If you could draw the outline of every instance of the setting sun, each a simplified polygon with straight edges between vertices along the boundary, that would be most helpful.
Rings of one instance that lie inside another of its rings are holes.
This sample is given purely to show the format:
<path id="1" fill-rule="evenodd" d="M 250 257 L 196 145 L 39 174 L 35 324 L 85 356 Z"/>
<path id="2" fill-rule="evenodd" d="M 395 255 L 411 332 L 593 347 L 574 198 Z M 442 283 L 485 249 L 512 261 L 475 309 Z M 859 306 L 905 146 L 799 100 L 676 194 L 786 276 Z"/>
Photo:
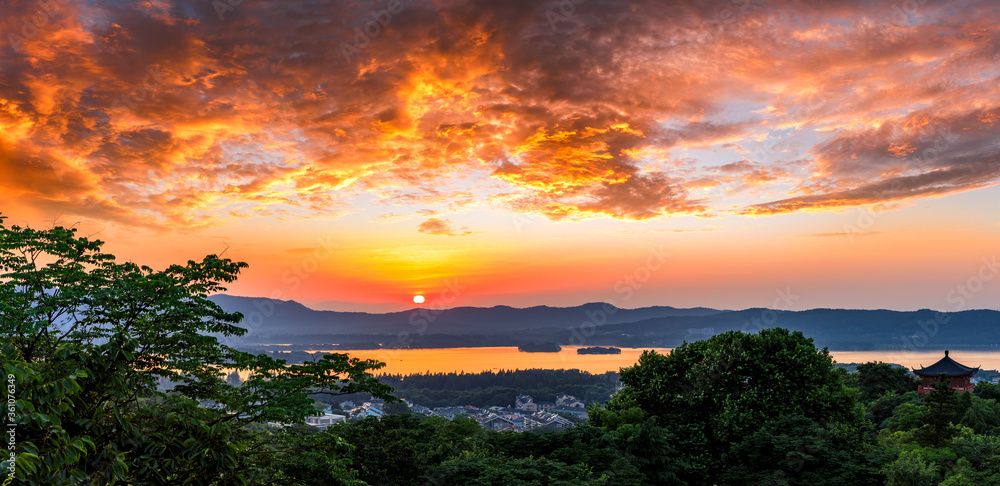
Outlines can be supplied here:
<path id="1" fill-rule="evenodd" d="M 424 303 L 425 299 L 422 295 L 417 295 L 413 297 L 413 302 L 419 304 L 420 304 Z"/>

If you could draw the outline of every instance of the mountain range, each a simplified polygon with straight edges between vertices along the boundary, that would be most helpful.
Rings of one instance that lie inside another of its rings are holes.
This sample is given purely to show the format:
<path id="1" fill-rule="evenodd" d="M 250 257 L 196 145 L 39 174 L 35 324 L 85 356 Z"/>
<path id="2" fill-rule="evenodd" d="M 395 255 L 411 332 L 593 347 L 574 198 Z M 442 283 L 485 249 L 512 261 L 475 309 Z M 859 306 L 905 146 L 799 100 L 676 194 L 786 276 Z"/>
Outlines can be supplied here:
<path id="1" fill-rule="evenodd" d="M 565 345 L 606 345 L 628 347 L 674 347 L 685 341 L 693 341 L 731 330 L 754 332 L 766 327 L 782 327 L 811 336 L 818 346 L 834 350 L 917 349 L 923 346 L 982 349 L 1000 345 L 1000 312 L 992 310 L 972 310 L 959 312 L 826 309 L 787 311 L 757 308 L 738 311 L 660 306 L 625 309 L 602 303 L 590 303 L 573 307 L 459 307 L 448 309 L 417 308 L 405 311 L 380 314 L 315 310 L 296 302 L 219 294 L 210 298 L 228 312 L 240 312 L 245 317 L 240 325 L 249 332 L 237 342 L 245 345 L 286 344 L 304 348 L 353 349 L 388 347 L 423 347 L 516 346 L 524 344 L 549 342 Z"/>

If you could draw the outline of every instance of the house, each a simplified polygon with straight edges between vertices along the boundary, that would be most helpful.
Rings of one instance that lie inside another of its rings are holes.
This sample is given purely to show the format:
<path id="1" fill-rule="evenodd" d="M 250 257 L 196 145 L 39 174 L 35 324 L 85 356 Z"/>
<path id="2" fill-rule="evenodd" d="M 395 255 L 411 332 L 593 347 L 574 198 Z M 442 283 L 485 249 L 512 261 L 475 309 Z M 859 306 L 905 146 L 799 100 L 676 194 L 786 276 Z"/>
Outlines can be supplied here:
<path id="1" fill-rule="evenodd" d="M 524 418 L 525 426 L 525 430 L 527 430 L 550 425 L 560 429 L 568 428 L 574 426 L 573 422 L 554 413 L 542 411 L 539 411 L 527 416 Z"/>
<path id="2" fill-rule="evenodd" d="M 518 432 L 519 431 L 523 431 L 525 423 L 524 415 L 514 414 L 503 414 L 502 416 L 513 424 L 513 426 L 519 428 Z"/>
<path id="3" fill-rule="evenodd" d="M 538 405 L 534 402 L 532 397 L 528 395 L 520 395 L 516 397 L 515 404 L 515 409 L 522 410 L 528 412 L 535 412 L 539 410 Z"/>
<path id="4" fill-rule="evenodd" d="M 501 432 L 511 432 L 520 433 L 524 431 L 524 427 L 514 424 L 509 424 L 495 430 Z"/>
<path id="5" fill-rule="evenodd" d="M 540 402 L 536 402 L 538 411 L 539 410 L 543 410 L 547 411 L 556 408 L 556 404 L 555 402 L 547 401 L 538 401 Z"/>
<path id="6" fill-rule="evenodd" d="M 493 430 L 495 431 L 514 426 L 513 422 L 502 416 L 497 415 L 491 412 L 486 412 L 474 417 L 474 418 L 480 425 L 488 430 Z"/>
<path id="7" fill-rule="evenodd" d="M 442 417 L 451 420 L 460 415 L 467 415 L 475 417 L 477 415 L 481 413 L 481 410 L 470 406 L 465 406 L 463 407 L 438 407 L 433 410 L 433 415 Z"/>
<path id="8" fill-rule="evenodd" d="M 961 392 L 971 392 L 975 389 L 971 382 L 972 376 L 979 371 L 979 367 L 974 368 L 968 367 L 957 362 L 949 357 L 949 351 L 945 349 L 943 358 L 929 367 L 923 367 L 920 369 L 913 369 L 912 372 L 923 380 L 918 386 L 917 390 L 919 394 L 927 393 L 933 390 L 933 384 L 938 381 L 940 374 L 945 374 L 949 380 L 952 389 Z"/>
<path id="9" fill-rule="evenodd" d="M 368 417 L 375 417 L 380 419 L 384 414 L 382 408 L 371 403 L 366 403 L 361 406 L 352 410 L 351 413 L 351 417 L 355 419 L 362 419 Z"/>
<path id="10" fill-rule="evenodd" d="M 570 395 L 562 394 L 557 396 L 556 403 L 557 408 L 577 409 L 586 409 L 586 405 L 575 397 Z"/>
<path id="11" fill-rule="evenodd" d="M 346 422 L 347 416 L 329 413 L 324 413 L 323 415 L 317 416 L 311 416 L 306 418 L 305 422 L 309 425 L 322 429 L 324 429 L 338 422 Z"/>

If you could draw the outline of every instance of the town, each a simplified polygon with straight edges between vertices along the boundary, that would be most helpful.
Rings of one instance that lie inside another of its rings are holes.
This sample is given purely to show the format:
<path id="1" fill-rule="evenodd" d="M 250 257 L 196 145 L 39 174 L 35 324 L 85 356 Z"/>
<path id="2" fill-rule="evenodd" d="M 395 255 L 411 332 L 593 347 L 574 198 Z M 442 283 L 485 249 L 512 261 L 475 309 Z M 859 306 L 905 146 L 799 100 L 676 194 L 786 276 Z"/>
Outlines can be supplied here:
<path id="1" fill-rule="evenodd" d="M 403 401 L 409 412 L 426 416 L 438 416 L 449 420 L 462 416 L 469 416 L 486 429 L 496 431 L 522 432 L 535 429 L 556 430 L 566 429 L 587 420 L 586 404 L 571 395 L 560 394 L 555 402 L 543 401 L 536 401 L 529 395 L 520 395 L 516 397 L 513 406 L 491 406 L 487 408 L 480 408 L 469 405 L 431 408 L 425 407 L 405 399 Z M 372 399 L 357 405 L 349 400 L 339 403 L 341 410 L 349 410 L 349 415 L 333 413 L 333 408 L 328 406 L 318 415 L 306 419 L 306 424 L 321 429 L 339 422 L 355 421 L 368 417 L 381 418 L 388 413 L 385 400 L 379 399 Z M 282 425 L 276 423 L 270 425 Z"/>

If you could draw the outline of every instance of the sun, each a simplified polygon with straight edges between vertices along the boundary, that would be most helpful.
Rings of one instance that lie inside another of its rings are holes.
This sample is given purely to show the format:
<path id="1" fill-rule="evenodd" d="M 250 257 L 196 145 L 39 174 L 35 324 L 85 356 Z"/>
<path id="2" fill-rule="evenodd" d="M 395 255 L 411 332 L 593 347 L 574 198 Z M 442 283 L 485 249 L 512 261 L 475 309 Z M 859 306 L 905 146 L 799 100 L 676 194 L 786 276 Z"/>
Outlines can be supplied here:
<path id="1" fill-rule="evenodd" d="M 413 297 L 413 302 L 419 304 L 420 304 L 424 303 L 425 299 L 424 296 L 420 295 L 417 295 Z"/>

